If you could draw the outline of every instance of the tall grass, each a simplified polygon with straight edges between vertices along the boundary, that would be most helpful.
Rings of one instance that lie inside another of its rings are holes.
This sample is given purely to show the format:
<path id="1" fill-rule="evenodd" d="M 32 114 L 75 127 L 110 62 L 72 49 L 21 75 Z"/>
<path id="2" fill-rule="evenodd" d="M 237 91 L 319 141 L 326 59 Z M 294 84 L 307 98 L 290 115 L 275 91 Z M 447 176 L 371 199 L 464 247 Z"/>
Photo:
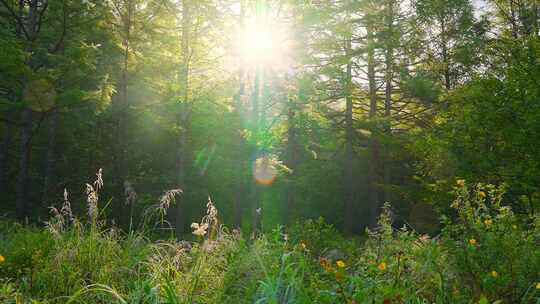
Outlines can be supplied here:
<path id="1" fill-rule="evenodd" d="M 470 188 L 460 182 L 456 188 L 455 218 L 445 218 L 443 232 L 437 236 L 420 235 L 407 227 L 395 229 L 389 212 L 383 212 L 377 228 L 367 231 L 365 241 L 347 240 L 322 220 L 301 222 L 287 229 L 280 227 L 247 243 L 239 231 L 229 231 L 220 223 L 218 212 L 210 198 L 206 204 L 207 210 L 199 222 L 191 224 L 196 241 L 179 241 L 173 237 L 152 241 L 144 230 L 131 230 L 126 235 L 113 226 L 106 226 L 99 198 L 103 175 L 99 171 L 95 180 L 87 189 L 88 213 L 79 218 L 72 213 L 69 195 L 65 190 L 61 208 L 51 208 L 51 217 L 45 229 L 1 221 L 0 245 L 0 303 L 148 303 L 152 304 L 221 303 L 256 303 L 265 304 L 312 303 L 540 303 L 540 218 L 537 214 L 526 218 L 516 216 L 509 207 L 502 205 L 503 189 L 487 185 L 476 185 Z M 165 192 L 144 222 L 144 228 L 153 220 L 159 225 L 166 225 L 164 213 L 181 191 Z"/>

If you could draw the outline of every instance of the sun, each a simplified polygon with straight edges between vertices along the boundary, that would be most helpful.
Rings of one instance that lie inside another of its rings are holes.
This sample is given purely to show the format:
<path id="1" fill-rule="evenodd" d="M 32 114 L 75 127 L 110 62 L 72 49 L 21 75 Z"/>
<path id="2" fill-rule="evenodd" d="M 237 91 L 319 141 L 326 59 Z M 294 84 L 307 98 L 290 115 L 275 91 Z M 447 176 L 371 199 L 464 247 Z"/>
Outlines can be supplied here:
<path id="1" fill-rule="evenodd" d="M 237 34 L 236 45 L 237 50 L 244 63 L 250 66 L 269 66 L 278 67 L 285 64 L 287 60 L 287 38 L 284 30 L 276 24 L 272 24 L 269 22 L 265 22 L 254 18 L 246 21 L 243 28 L 240 29 Z"/>

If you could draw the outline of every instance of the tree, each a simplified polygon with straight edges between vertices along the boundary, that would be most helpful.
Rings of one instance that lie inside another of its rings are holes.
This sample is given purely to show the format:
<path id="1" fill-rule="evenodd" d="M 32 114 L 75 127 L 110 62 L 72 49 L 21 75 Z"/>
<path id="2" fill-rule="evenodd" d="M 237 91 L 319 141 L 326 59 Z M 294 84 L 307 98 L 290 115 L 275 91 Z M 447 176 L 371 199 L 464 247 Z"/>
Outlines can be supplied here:
<path id="1" fill-rule="evenodd" d="M 28 196 L 27 198 L 32 145 L 32 136 L 34 116 L 34 112 L 29 103 L 36 102 L 36 100 L 29 100 L 30 92 L 41 89 L 49 89 L 50 85 L 46 84 L 47 80 L 42 79 L 32 83 L 32 79 L 38 78 L 36 74 L 42 64 L 39 60 L 40 51 L 43 51 L 43 45 L 38 45 L 43 22 L 43 16 L 48 7 L 48 1 L 33 0 L 26 2 L 20 1 L 17 6 L 5 0 L 1 2 L 8 14 L 10 22 L 14 27 L 18 39 L 23 43 L 24 51 L 32 55 L 25 62 L 32 74 L 24 76 L 22 83 L 26 94 L 25 98 L 27 103 L 26 107 L 22 110 L 21 119 L 22 128 L 20 146 L 19 174 L 17 179 L 16 198 L 16 214 L 19 219 L 23 219 L 29 216 L 31 206 L 28 202 Z"/>
<path id="2" fill-rule="evenodd" d="M 414 5 L 420 22 L 424 25 L 425 38 L 423 45 L 428 51 L 425 59 L 431 70 L 442 77 L 443 84 L 446 90 L 450 90 L 463 80 L 468 74 L 470 66 L 467 61 L 474 62 L 474 53 L 471 53 L 470 43 L 471 36 L 474 29 L 474 20 L 471 4 L 469 0 L 441 0 L 431 1 L 417 0 Z"/>

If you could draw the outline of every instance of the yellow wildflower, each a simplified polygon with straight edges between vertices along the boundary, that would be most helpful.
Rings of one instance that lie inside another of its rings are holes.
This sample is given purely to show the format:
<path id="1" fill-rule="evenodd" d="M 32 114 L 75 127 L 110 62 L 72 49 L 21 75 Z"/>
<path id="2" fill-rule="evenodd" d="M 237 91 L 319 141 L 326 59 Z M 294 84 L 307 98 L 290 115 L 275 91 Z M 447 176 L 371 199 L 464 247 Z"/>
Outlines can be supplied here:
<path id="1" fill-rule="evenodd" d="M 491 271 L 490 274 L 493 278 L 497 278 L 498 277 L 498 273 L 495 271 Z"/>
<path id="2" fill-rule="evenodd" d="M 470 245 L 476 245 L 477 241 L 473 238 L 474 239 L 470 239 L 469 242 Z"/>
<path id="3" fill-rule="evenodd" d="M 0 255 L 0 263 L 3 263 L 5 260 L 4 256 Z"/>
<path id="4" fill-rule="evenodd" d="M 377 266 L 379 270 L 383 271 L 386 270 L 387 266 L 385 262 L 382 262 Z"/>
<path id="5" fill-rule="evenodd" d="M 486 193 L 482 191 L 479 191 L 478 194 L 481 198 L 485 198 L 486 197 Z"/>
<path id="6" fill-rule="evenodd" d="M 337 262 L 336 260 L 336 264 L 339 268 L 343 268 L 347 265 L 341 260 L 338 260 Z"/>
<path id="7" fill-rule="evenodd" d="M 463 179 L 458 179 L 457 181 L 456 179 L 456 184 L 460 187 L 464 187 L 465 185 L 465 180 Z"/>
<path id="8" fill-rule="evenodd" d="M 484 224 L 488 226 L 492 224 L 494 222 L 490 219 L 486 219 L 485 221 L 484 219 Z"/>
<path id="9" fill-rule="evenodd" d="M 540 289 L 540 283 L 539 281 L 536 285 L 536 289 Z"/>
<path id="10" fill-rule="evenodd" d="M 329 262 L 326 258 L 321 258 L 319 261 L 320 265 L 327 271 L 329 271 L 331 268 L 331 266 Z"/>
<path id="11" fill-rule="evenodd" d="M 306 246 L 307 247 L 305 243 L 301 242 L 303 243 L 300 243 L 301 248 L 304 250 L 306 250 Z"/>

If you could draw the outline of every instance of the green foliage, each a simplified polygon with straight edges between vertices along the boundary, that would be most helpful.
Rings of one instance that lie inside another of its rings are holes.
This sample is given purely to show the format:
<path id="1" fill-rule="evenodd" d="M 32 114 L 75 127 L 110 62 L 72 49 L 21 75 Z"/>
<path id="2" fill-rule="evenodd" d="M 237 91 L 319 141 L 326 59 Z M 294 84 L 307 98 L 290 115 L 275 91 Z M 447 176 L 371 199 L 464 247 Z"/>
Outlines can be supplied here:
<path id="1" fill-rule="evenodd" d="M 529 213 L 539 205 L 538 189 L 540 168 L 538 158 L 540 131 L 537 122 L 540 115 L 539 107 L 533 105 L 539 94 L 537 84 L 538 66 L 532 59 L 538 57 L 538 42 L 534 39 L 525 39 L 520 41 L 499 41 L 499 47 L 504 46 L 510 48 L 511 55 L 506 62 L 504 68 L 498 68 L 454 91 L 446 98 L 445 107 L 435 118 L 435 129 L 421 133 L 416 143 L 419 149 L 422 160 L 421 174 L 429 184 L 441 180 L 448 182 L 456 177 L 496 184 L 506 183 L 509 202 L 517 213 Z"/>
<path id="2" fill-rule="evenodd" d="M 10 88 L 13 90 L 20 90 L 22 87 L 22 83 L 18 79 L 21 77 L 27 76 L 29 72 L 28 69 L 24 63 L 26 56 L 22 45 L 16 38 L 15 34 L 6 27 L 2 27 L 0 30 L 0 69 L 2 72 L 0 75 L 0 86 Z"/>
<path id="3" fill-rule="evenodd" d="M 427 105 L 437 102 L 442 92 L 442 88 L 440 86 L 429 74 L 425 73 L 417 73 L 419 74 L 404 79 L 402 86 L 405 94 L 418 99 Z"/>
<path id="4" fill-rule="evenodd" d="M 319 216 L 318 220 L 310 219 L 297 223 L 288 229 L 292 244 L 302 244 L 310 248 L 311 253 L 317 256 L 320 256 L 329 251 L 335 250 L 342 251 L 350 251 L 352 243 L 346 241 L 344 237 L 339 233 L 335 227 L 325 222 L 323 218 Z"/>
<path id="5" fill-rule="evenodd" d="M 455 188 L 456 198 L 452 206 L 456 211 L 455 216 L 445 218 L 443 233 L 436 237 L 421 235 L 405 227 L 398 229 L 393 227 L 390 206 L 386 206 L 377 227 L 367 231 L 367 239 L 360 245 L 358 241 L 344 239 L 336 230 L 321 219 L 299 223 L 285 233 L 281 227 L 248 243 L 236 232 L 229 233 L 223 228 L 198 242 L 164 240 L 154 243 L 144 237 L 133 234 L 121 237 L 112 230 L 89 228 L 75 224 L 59 233 L 18 226 L 8 229 L 0 245 L 5 260 L 0 266 L 5 278 L 1 281 L 0 298 L 25 300 L 36 299 L 53 303 L 99 302 L 120 303 L 334 303 L 396 302 L 403 303 L 535 303 L 540 300 L 540 259 L 536 251 L 540 234 L 540 219 L 537 214 L 527 219 L 518 218 L 510 207 L 503 205 L 504 188 L 481 184 L 470 188 L 461 179 Z M 16 246 L 26 246 L 32 244 L 26 256 Z M 4 272 L 15 267 L 25 270 L 20 272 Z M 38 253 L 43 247 L 49 250 Z"/>
<path id="6" fill-rule="evenodd" d="M 72 294 L 90 284 L 98 283 L 122 289 L 128 284 L 128 279 L 137 275 L 137 265 L 140 261 L 143 249 L 136 245 L 136 238 L 124 242 L 109 234 L 109 231 L 104 231 L 102 236 L 91 233 L 87 235 L 66 235 L 56 240 L 54 256 L 47 259 L 43 259 L 39 265 L 39 270 L 34 273 L 33 283 L 32 287 L 41 298 L 53 298 Z M 56 273 L 52 277 L 50 273 Z"/>
<path id="7" fill-rule="evenodd" d="M 39 269 L 42 259 L 47 256 L 52 249 L 53 251 L 54 241 L 50 234 L 40 229 L 33 227 L 23 227 L 22 225 L 10 222 L 0 222 L 0 228 L 3 232 L 0 238 L 0 254 L 4 257 L 5 261 L 0 264 L 0 277 L 13 280 L 25 277 Z"/>
<path id="8" fill-rule="evenodd" d="M 419 235 L 404 227 L 395 231 L 391 223 L 391 213 L 387 208 L 379 220 L 379 227 L 373 231 L 368 232 L 370 238 L 366 241 L 365 248 L 355 266 L 357 275 L 351 281 L 355 289 L 352 295 L 357 301 L 361 302 L 374 297 L 376 302 L 391 301 L 402 301 L 409 303 L 425 301 L 432 302 L 443 302 L 446 291 L 444 285 L 450 273 L 443 248 L 433 239 L 426 235 Z"/>
<path id="9" fill-rule="evenodd" d="M 130 0 L 0 1 L 0 199 L 7 215 L 38 224 L 64 190 L 64 207 L 54 212 L 45 229 L 0 221 L 0 302 L 12 303 L 502 303 L 539 303 L 540 188 L 540 51 L 537 1 L 490 1 L 493 14 L 484 17 L 471 0 L 298 1 Z M 204 208 L 208 196 L 217 198 L 221 224 L 195 221 L 197 236 L 186 236 L 188 226 Z M 102 167 L 107 187 L 81 191 L 82 178 Z M 242 54 L 251 46 L 285 52 L 284 58 L 245 60 L 261 54 Z M 255 27 L 269 24 L 244 45 L 238 41 L 244 26 Z M 183 188 L 176 205 L 155 198 L 165 190 Z M 390 200 L 376 226 L 361 234 L 366 226 L 374 225 L 380 206 Z M 359 236 L 350 240 L 338 232 L 344 226 Z M 98 197 L 107 196 L 106 207 L 98 211 Z M 78 220 L 77 215 L 90 210 L 90 220 Z M 255 168 L 270 174 L 256 181 Z M 463 179 L 482 183 L 468 188 Z M 252 229 L 249 240 L 241 233 Z M 444 213 L 440 226 L 435 218 Z"/>
<path id="10" fill-rule="evenodd" d="M 295 259 L 295 254 L 299 254 L 296 251 L 282 253 L 277 272 L 270 273 L 267 269 L 265 272 L 265 278 L 260 283 L 257 291 L 255 303 L 267 304 L 290 303 L 301 303 L 308 302 L 309 300 L 302 285 L 306 275 L 306 262 L 301 254 Z"/>
<path id="11" fill-rule="evenodd" d="M 457 210 L 458 217 L 456 223 L 447 223 L 443 233 L 445 244 L 449 253 L 454 257 L 452 266 L 459 279 L 469 285 L 469 289 L 473 296 L 483 295 L 490 299 L 498 299 L 510 303 L 527 303 L 533 300 L 528 293 L 540 273 L 540 256 L 536 254 L 540 233 L 537 216 L 520 220 L 509 206 L 503 205 L 502 200 L 505 187 L 495 187 L 491 185 L 478 184 L 470 188 L 465 185 L 460 185 L 456 190 L 457 198 L 451 206 Z"/>

